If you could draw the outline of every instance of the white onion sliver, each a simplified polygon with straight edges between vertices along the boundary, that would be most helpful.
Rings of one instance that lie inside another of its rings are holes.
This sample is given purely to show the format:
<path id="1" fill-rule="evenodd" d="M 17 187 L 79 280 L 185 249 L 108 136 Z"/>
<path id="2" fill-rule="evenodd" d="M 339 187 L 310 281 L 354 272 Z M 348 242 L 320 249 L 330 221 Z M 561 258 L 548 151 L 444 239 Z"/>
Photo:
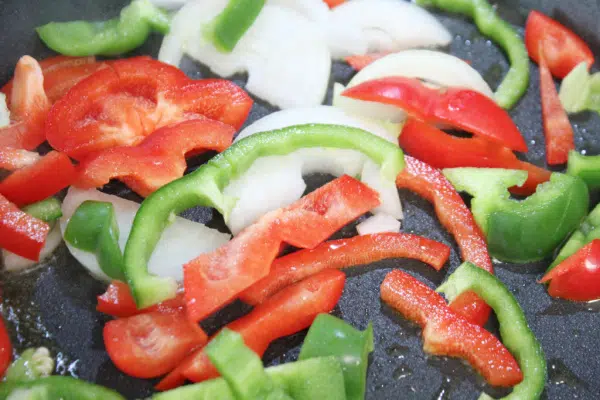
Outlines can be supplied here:
<path id="1" fill-rule="evenodd" d="M 161 61 L 178 67 L 183 57 L 184 53 L 183 47 L 187 40 L 200 32 L 197 25 L 197 17 L 205 7 L 201 0 L 196 2 L 187 2 L 173 17 L 170 26 L 169 33 L 164 37 L 159 51 L 158 58 Z"/>
<path id="2" fill-rule="evenodd" d="M 393 217 L 384 213 L 378 213 L 376 214 L 357 225 L 356 229 L 360 235 L 364 235 L 377 233 L 388 232 L 400 232 L 401 223 Z"/>
<path id="3" fill-rule="evenodd" d="M 6 250 L 2 249 L 2 257 L 5 270 L 11 272 L 17 272 L 25 270 L 37 264 L 41 263 L 52 255 L 55 249 L 59 246 L 62 241 L 61 230 L 57 223 L 46 237 L 46 241 L 40 253 L 40 258 L 37 262 L 20 256 Z"/>
<path id="4" fill-rule="evenodd" d="M 364 165 L 361 175 L 361 181 L 379 193 L 381 205 L 371 211 L 374 213 L 383 213 L 389 215 L 398 220 L 403 219 L 403 212 L 398 190 L 396 186 L 395 182 L 385 181 L 382 176 L 380 169 L 375 163 L 370 160 L 367 160 Z"/>
<path id="5" fill-rule="evenodd" d="M 0 127 L 8 126 L 10 123 L 10 113 L 7 106 L 6 100 L 6 96 L 4 93 L 0 93 Z"/>
<path id="6" fill-rule="evenodd" d="M 267 0 L 266 4 L 280 7 L 295 11 L 312 21 L 325 24 L 329 17 L 330 12 L 328 7 L 323 0 Z"/>
<path id="7" fill-rule="evenodd" d="M 172 277 L 180 282 L 183 278 L 183 265 L 200 254 L 214 250 L 227 242 L 230 236 L 199 223 L 176 217 L 171 225 L 166 228 L 149 261 L 148 268 L 150 273 L 166 277 Z M 108 202 L 114 204 L 115 214 L 120 233 L 119 245 L 123 251 L 132 226 L 136 212 L 139 208 L 139 204 L 116 196 L 103 193 L 96 190 L 81 190 L 71 187 L 62 205 L 63 215 L 60 221 L 60 225 L 63 236 L 69 219 L 79 205 L 86 200 L 92 200 Z M 67 242 L 67 247 L 73 256 L 97 279 L 108 281 L 110 280 L 100 268 L 93 253 L 89 253 L 75 248 Z"/>

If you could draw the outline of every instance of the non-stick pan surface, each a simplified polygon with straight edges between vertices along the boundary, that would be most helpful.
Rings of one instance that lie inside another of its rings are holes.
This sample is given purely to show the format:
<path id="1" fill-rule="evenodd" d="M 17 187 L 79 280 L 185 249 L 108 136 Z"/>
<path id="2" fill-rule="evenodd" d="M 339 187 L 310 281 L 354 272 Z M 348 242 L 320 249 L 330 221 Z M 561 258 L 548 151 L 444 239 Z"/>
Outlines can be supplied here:
<path id="1" fill-rule="evenodd" d="M 486 386 L 481 378 L 467 365 L 457 360 L 428 356 L 423 352 L 419 329 L 401 318 L 379 300 L 379 286 L 387 272 L 394 268 L 406 269 L 432 285 L 439 285 L 446 275 L 460 264 L 455 242 L 438 222 L 430 204 L 410 192 L 401 191 L 405 215 L 402 230 L 445 242 L 454 248 L 448 267 L 438 272 L 416 261 L 394 260 L 379 262 L 350 272 L 343 296 L 333 313 L 362 330 L 372 320 L 375 332 L 375 347 L 368 373 L 368 399 L 475 399 Z M 129 398 L 142 398 L 152 393 L 153 382 L 131 378 L 119 372 L 110 361 L 103 347 L 102 328 L 107 318 L 95 311 L 96 296 L 103 292 L 103 284 L 96 281 L 71 257 L 63 244 L 49 261 L 32 272 L 18 275 L 5 274 L 2 281 L 2 313 L 6 319 L 17 351 L 33 346 L 46 345 L 58 356 L 56 373 L 71 375 L 116 389 Z M 495 264 L 497 276 L 507 284 L 522 306 L 532 329 L 539 339 L 547 356 L 549 373 L 545 394 L 548 399 L 600 399 L 600 359 L 598 347 L 600 340 L 600 304 L 575 304 L 550 298 L 542 285 L 536 283 L 548 265 L 546 261 L 528 265 Z M 34 28 L 47 22 L 80 19 L 103 19 L 116 16 L 127 0 L 0 0 L 0 84 L 8 80 L 19 57 L 28 54 L 38 59 L 51 55 L 35 34 Z M 529 10 L 538 9 L 572 27 L 591 44 L 596 56 L 600 56 L 600 2 L 596 0 L 505 0 L 497 2 L 499 13 L 522 30 Z M 475 26 L 465 19 L 440 13 L 439 17 L 454 35 L 449 52 L 469 61 L 494 89 L 507 68 L 507 62 L 498 47 L 479 34 Z M 511 113 L 531 148 L 525 159 L 539 165 L 544 165 L 544 146 L 541 121 L 537 66 L 532 64 L 530 90 Z M 600 117 L 589 112 L 573 117 L 577 149 L 592 154 L 600 154 Z M 305 332 L 274 342 L 265 354 L 264 361 L 270 365 L 295 360 Z M 210 332 L 246 312 L 250 308 L 237 302 L 202 324 Z M 187 212 L 185 216 L 225 230 L 221 217 L 210 210 L 198 208 Z M 346 83 L 354 73 L 346 64 L 334 63 L 332 81 Z M 157 56 L 161 38 L 155 34 L 135 53 Z M 211 77 L 207 69 L 187 60 L 183 67 L 192 78 Z M 258 100 L 247 123 L 250 123 L 275 109 Z M 137 198 L 122 185 L 110 184 L 105 191 L 133 199 Z M 308 176 L 310 190 L 326 182 L 330 176 Z M 352 236 L 351 227 L 343 230 L 337 236 Z M 246 77 L 240 76 L 233 80 L 243 86 Z M 192 161 L 196 166 L 207 158 Z M 295 88 L 289 87 L 292 97 Z"/>

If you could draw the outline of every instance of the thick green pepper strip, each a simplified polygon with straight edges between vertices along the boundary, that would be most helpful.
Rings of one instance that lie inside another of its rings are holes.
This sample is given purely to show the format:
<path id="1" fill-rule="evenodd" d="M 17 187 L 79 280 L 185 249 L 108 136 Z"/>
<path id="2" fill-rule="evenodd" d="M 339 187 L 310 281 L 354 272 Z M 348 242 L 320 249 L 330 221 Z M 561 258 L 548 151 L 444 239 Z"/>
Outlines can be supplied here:
<path id="1" fill-rule="evenodd" d="M 51 376 L 49 377 L 29 381 L 13 382 L 5 382 L 0 384 L 0 400 L 13 399 L 17 399 L 54 400 L 58 399 L 71 400 L 124 400 L 126 399 L 116 392 L 107 388 L 74 378 L 61 376 Z"/>
<path id="2" fill-rule="evenodd" d="M 254 22 L 265 4 L 265 0 L 230 0 L 223 11 L 214 18 L 208 26 L 206 31 L 211 41 L 217 49 L 223 52 L 231 52 L 239 41 Z"/>
<path id="3" fill-rule="evenodd" d="M 316 147 L 350 149 L 360 151 L 381 167 L 382 175 L 392 182 L 405 165 L 402 150 L 395 145 L 363 130 L 344 126 L 317 124 L 309 124 L 288 127 L 278 130 L 256 134 L 243 139 L 233 145 L 193 172 L 164 186 L 145 199 L 137 213 L 124 253 L 124 265 L 128 283 L 139 308 L 144 308 L 176 296 L 177 284 L 173 279 L 154 276 L 148 273 L 147 263 L 163 231 L 175 215 L 189 208 L 197 206 L 214 207 L 226 217 L 235 204 L 235 199 L 226 197 L 222 191 L 229 181 L 244 173 L 256 159 L 266 156 L 288 154 L 298 149 Z"/>
<path id="4" fill-rule="evenodd" d="M 44 347 L 36 348 L 32 348 L 26 349 L 10 366 L 6 372 L 5 377 L 5 382 L 11 382 L 30 381 L 49 376 L 54 371 L 54 360 L 50 355 L 48 349 Z"/>
<path id="5" fill-rule="evenodd" d="M 244 344 L 242 336 L 238 333 L 225 328 L 206 346 L 205 351 L 213 364 L 227 382 L 238 400 L 294 400 L 278 385 L 266 374 L 259 356 Z"/>
<path id="6" fill-rule="evenodd" d="M 114 207 L 112 203 L 87 200 L 80 205 L 73 214 L 70 219 L 64 234 L 64 239 L 73 246 L 84 251 L 95 253 L 99 265 L 103 272 L 111 278 L 119 280 L 125 280 L 125 276 L 123 272 L 123 259 L 121 250 L 119 246 L 119 229 L 116 221 Z"/>
<path id="7" fill-rule="evenodd" d="M 424 6 L 434 6 L 449 12 L 464 14 L 472 18 L 480 31 L 502 47 L 508 56 L 511 66 L 503 81 L 496 90 L 495 99 L 500 106 L 507 109 L 513 107 L 526 91 L 529 83 L 529 57 L 523 41 L 517 32 L 506 22 L 498 17 L 493 7 L 485 0 L 416 0 L 417 4 Z"/>
<path id="8" fill-rule="evenodd" d="M 165 34 L 169 31 L 170 18 L 167 13 L 154 5 L 148 0 L 135 0 L 122 10 L 119 17 L 101 22 L 75 21 L 58 23 L 52 22 L 35 29 L 42 40 L 49 48 L 59 53 L 70 56 L 84 56 L 99 55 L 112 56 L 128 52 L 143 44 L 152 30 Z"/>
<path id="9" fill-rule="evenodd" d="M 368 355 L 374 349 L 372 324 L 369 324 L 366 330 L 361 332 L 342 320 L 328 314 L 319 314 L 311 326 L 306 337 L 298 359 L 303 360 L 317 357 L 330 356 L 337 356 L 342 365 L 346 390 L 346 396 L 348 400 L 364 400 L 366 385 L 366 376 L 368 364 Z"/>
<path id="10" fill-rule="evenodd" d="M 560 245 L 564 238 L 577 228 L 587 213 L 589 204 L 588 188 L 581 179 L 558 173 L 553 173 L 549 181 L 538 186 L 536 192 L 523 201 L 511 200 L 508 188 L 516 185 L 520 185 L 527 179 L 527 173 L 523 171 L 496 169 L 469 168 L 444 169 L 445 175 L 458 191 L 464 191 L 474 196 L 471 205 L 474 218 L 486 236 L 490 253 L 499 260 L 518 263 L 522 263 L 540 260 L 550 255 L 554 249 Z"/>
<path id="11" fill-rule="evenodd" d="M 62 216 L 61 204 L 59 200 L 53 197 L 50 197 L 46 199 L 30 205 L 24 207 L 22 210 L 26 213 L 32 216 L 45 222 L 51 222 L 56 220 Z"/>
<path id="12" fill-rule="evenodd" d="M 585 156 L 576 151 L 571 151 L 569 154 L 567 168 L 567 174 L 581 178 L 588 186 L 590 190 L 592 190 L 600 188 L 600 155 L 592 156 Z"/>
<path id="13" fill-rule="evenodd" d="M 450 301 L 462 293 L 469 291 L 473 291 L 485 301 L 494 310 L 498 320 L 501 338 L 505 346 L 515 357 L 523 373 L 523 381 L 514 387 L 512 393 L 503 399 L 526 399 L 531 400 L 540 398 L 545 385 L 547 374 L 546 360 L 540 344 L 528 326 L 524 313 L 514 297 L 498 278 L 473 264 L 465 262 L 436 290 L 444 293 Z M 490 398 L 486 394 L 479 398 Z"/>

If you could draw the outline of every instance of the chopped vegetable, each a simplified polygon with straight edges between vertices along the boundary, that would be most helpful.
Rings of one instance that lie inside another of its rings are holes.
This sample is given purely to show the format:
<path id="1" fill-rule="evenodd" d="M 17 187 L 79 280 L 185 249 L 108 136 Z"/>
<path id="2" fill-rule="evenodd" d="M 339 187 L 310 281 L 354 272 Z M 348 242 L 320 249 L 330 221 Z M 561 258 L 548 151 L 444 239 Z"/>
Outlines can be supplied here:
<path id="1" fill-rule="evenodd" d="M 265 4 L 265 0 L 229 0 L 226 7 L 208 25 L 205 32 L 215 47 L 219 50 L 226 53 L 231 52 L 242 37 L 254 22 Z"/>
<path id="2" fill-rule="evenodd" d="M 517 363 L 511 354 L 495 336 L 480 326 L 470 322 L 450 309 L 442 297 L 424 284 L 411 276 L 399 270 L 395 270 L 387 274 L 381 286 L 381 299 L 387 303 L 407 318 L 415 322 L 421 326 L 424 343 L 423 347 L 426 352 L 436 355 L 458 357 L 465 359 L 484 377 L 489 384 L 496 386 L 513 386 L 523 380 L 523 375 Z"/>
<path id="3" fill-rule="evenodd" d="M 159 189 L 145 200 L 136 216 L 124 255 L 125 271 L 138 307 L 146 307 L 175 296 L 176 286 L 175 281 L 150 275 L 148 271 L 147 264 L 154 248 L 171 216 L 196 205 L 215 206 L 226 218 L 233 205 L 232 199 L 224 196 L 221 190 L 229 181 L 242 173 L 258 158 L 273 155 L 287 154 L 300 148 L 323 147 L 344 148 L 358 150 L 381 166 L 382 175 L 391 181 L 402 168 L 404 163 L 402 151 L 395 145 L 359 129 L 330 125 L 313 124 L 294 126 L 279 130 L 257 134 L 238 142 L 195 171 Z"/>
<path id="4" fill-rule="evenodd" d="M 461 197 L 440 171 L 419 160 L 406 156 L 406 167 L 396 178 L 397 187 L 412 190 L 432 203 L 438 218 L 442 225 L 452 234 L 460 249 L 463 260 L 474 263 L 489 272 L 493 274 L 493 266 L 489 255 L 485 238 L 481 230 L 477 225 L 473 216 Z M 491 309 L 484 302 L 471 292 L 466 292 L 450 303 L 450 308 L 472 322 L 482 325 L 487 321 Z"/>
<path id="5" fill-rule="evenodd" d="M 12 354 L 12 346 L 11 342 L 10 337 L 6 329 L 4 321 L 2 317 L 0 317 L 0 379 L 4 376 L 11 362 Z"/>
<path id="6" fill-rule="evenodd" d="M 397 220 L 391 216 L 384 213 L 374 213 L 374 215 L 367 219 L 356 225 L 356 229 L 359 235 L 364 235 L 387 232 L 396 232 L 400 231 L 401 223 Z"/>
<path id="7" fill-rule="evenodd" d="M 253 305 L 261 303 L 285 287 L 318 272 L 327 269 L 343 269 L 363 264 L 368 264 L 388 258 L 399 258 L 404 257 L 417 259 L 432 266 L 437 270 L 441 269 L 450 255 L 450 248 L 443 244 L 415 235 L 400 233 L 379 233 L 343 239 L 328 241 L 312 249 L 301 250 L 276 259 L 271 265 L 269 275 L 260 280 L 242 293 L 239 298 L 245 302 Z"/>
<path id="8" fill-rule="evenodd" d="M 511 64 L 510 68 L 504 79 L 497 89 L 495 95 L 496 102 L 503 108 L 512 108 L 526 91 L 529 81 L 529 61 L 524 43 L 517 32 L 506 22 L 499 18 L 494 7 L 485 0 L 416 0 L 417 4 L 425 6 L 434 6 L 449 12 L 464 14 L 472 18 L 480 31 L 500 45 L 507 55 Z"/>
<path id="9" fill-rule="evenodd" d="M 323 0 L 327 5 L 330 8 L 334 8 L 346 2 L 346 0 Z"/>
<path id="10" fill-rule="evenodd" d="M 23 211 L 31 215 L 36 218 L 41 220 L 45 222 L 50 222 L 54 221 L 58 219 L 62 216 L 61 203 L 59 200 L 53 197 L 48 198 L 43 200 L 29 205 L 24 207 Z"/>
<path id="11" fill-rule="evenodd" d="M 368 361 L 369 354 L 374 348 L 372 324 L 369 324 L 365 331 L 359 331 L 339 318 L 326 314 L 319 314 L 311 326 L 303 344 L 297 360 L 302 360 L 330 356 L 336 356 L 342 365 L 346 390 L 346 399 L 351 400 L 363 400 L 365 395 Z"/>
<path id="12" fill-rule="evenodd" d="M 97 297 L 98 301 L 96 310 L 102 313 L 116 317 L 128 317 L 153 311 L 157 311 L 170 313 L 176 311 L 180 311 L 184 309 L 185 302 L 182 291 L 176 297 L 146 309 L 138 309 L 132 296 L 129 287 L 125 283 L 118 281 L 112 281 L 105 293 Z"/>
<path id="13" fill-rule="evenodd" d="M 586 63 L 588 70 L 594 62 L 594 56 L 591 50 L 583 40 L 572 31 L 557 21 L 533 9 L 528 17 L 525 29 L 525 42 L 530 57 L 540 65 L 543 59 L 552 75 L 558 78 L 565 78 L 579 63 Z"/>
<path id="14" fill-rule="evenodd" d="M 493 308 L 499 323 L 500 335 L 505 346 L 514 356 L 518 362 L 523 374 L 523 381 L 514 387 L 508 398 L 539 399 L 544 389 L 547 375 L 546 361 L 542 348 L 528 325 L 523 312 L 513 295 L 497 278 L 480 268 L 466 261 L 437 289 L 451 300 L 465 291 L 474 291 L 481 297 Z"/>
<path id="15" fill-rule="evenodd" d="M 4 169 L 10 171 L 17 170 L 31 165 L 36 163 L 40 159 L 40 155 L 36 152 L 32 152 L 22 149 L 17 149 L 9 147 L 0 147 L 0 170 Z"/>
<path id="16" fill-rule="evenodd" d="M 73 185 L 79 188 L 86 189 L 104 186 L 112 179 L 118 178 L 124 181 L 135 192 L 143 196 L 147 196 L 166 184 L 183 176 L 187 166 L 185 160 L 186 154 L 197 154 L 201 151 L 208 150 L 223 151 L 231 144 L 235 129 L 228 125 L 206 118 L 201 118 L 168 125 L 157 130 L 145 137 L 141 143 L 135 146 L 126 146 L 109 148 L 87 157 L 78 167 L 78 176 Z"/>
<path id="17" fill-rule="evenodd" d="M 81 400 L 126 400 L 120 394 L 113 390 L 78 379 L 64 376 L 51 376 L 29 381 L 11 382 L 5 382 L 0 385 L 0 400 L 53 400 L 58 399 Z"/>
<path id="18" fill-rule="evenodd" d="M 39 260 L 40 254 L 50 230 L 48 224 L 22 211 L 0 194 L 0 247 L 25 258 L 36 261 Z"/>
<path id="19" fill-rule="evenodd" d="M 48 349 L 44 347 L 38 348 L 29 348 L 22 352 L 18 359 L 11 364 L 6 373 L 5 382 L 12 382 L 29 381 L 50 376 L 54 370 L 54 359 L 52 358 Z"/>
<path id="20" fill-rule="evenodd" d="M 410 117 L 402 128 L 402 132 L 399 138 L 399 142 L 402 149 L 409 154 L 437 168 L 476 167 L 517 169 L 527 171 L 528 175 L 527 181 L 520 187 L 512 187 L 510 191 L 517 194 L 528 195 L 534 193 L 538 185 L 549 180 L 551 173 L 544 169 L 518 159 L 511 150 L 479 137 L 461 138 L 450 135 L 433 126 Z"/>
<path id="21" fill-rule="evenodd" d="M 4 93 L 0 93 L 0 128 L 7 126 L 10 124 L 10 111 L 8 110 L 6 98 L 6 94 Z M 4 168 L 1 165 L 0 163 L 0 167 L 0 168 Z"/>
<path id="22" fill-rule="evenodd" d="M 594 190 L 600 188 L 600 156 L 586 156 L 581 154 L 576 151 L 571 151 L 569 154 L 567 168 L 567 174 L 581 178 L 588 186 L 590 190 Z"/>
<path id="23" fill-rule="evenodd" d="M 415 78 L 395 77 L 390 77 L 365 82 L 350 88 L 343 92 L 342 96 L 365 101 L 374 101 L 392 105 L 401 108 L 409 115 L 429 123 L 449 125 L 495 142 L 514 150 L 526 152 L 527 146 L 521 134 L 508 113 L 490 99 L 476 91 L 457 88 L 431 89 Z"/>
<path id="24" fill-rule="evenodd" d="M 589 106 L 589 101 L 591 94 L 591 77 L 588 71 L 588 63 L 582 62 L 572 69 L 570 73 L 563 79 L 559 93 L 559 98 L 564 110 L 568 113 L 577 113 L 586 110 Z"/>
<path id="25" fill-rule="evenodd" d="M 95 254 L 98 263 L 103 272 L 112 279 L 124 279 L 122 267 L 122 253 L 119 247 L 119 228 L 115 216 L 115 212 L 113 204 L 109 202 L 102 202 L 87 200 L 82 203 L 71 216 L 67 225 L 64 235 L 65 241 L 69 243 L 74 247 L 87 252 Z"/>
<path id="26" fill-rule="evenodd" d="M 539 186 L 535 194 L 522 201 L 512 200 L 507 188 L 516 185 L 521 185 L 526 179 L 526 172 L 522 171 L 495 169 L 457 168 L 444 170 L 445 175 L 459 191 L 465 191 L 472 195 L 471 207 L 476 221 L 486 235 L 490 253 L 499 260 L 518 263 L 522 263 L 540 260 L 550 255 L 555 248 L 564 240 L 567 235 L 577 228 L 588 211 L 589 200 L 587 188 L 582 180 L 561 173 L 553 173 L 549 181 Z"/>
<path id="27" fill-rule="evenodd" d="M 551 296 L 577 301 L 591 301 L 600 299 L 600 239 L 593 239 L 591 242 L 582 247 L 559 264 L 554 267 L 551 267 L 540 281 L 542 283 L 549 283 L 548 292 Z"/>
<path id="28" fill-rule="evenodd" d="M 146 57 L 138 57 L 111 62 L 111 68 L 101 69 L 77 84 L 53 106 L 47 120 L 46 131 L 48 142 L 55 148 L 79 160 L 97 151 L 112 147 L 137 145 L 158 128 L 198 116 L 204 116 L 239 128 L 245 120 L 253 103 L 246 93 L 232 82 L 215 79 L 191 80 L 179 69 Z"/>
<path id="29" fill-rule="evenodd" d="M 36 28 L 39 37 L 47 46 L 58 53 L 70 56 L 84 56 L 99 55 L 112 56 L 128 52 L 138 47 L 144 43 L 152 30 L 165 34 L 169 31 L 169 17 L 167 13 L 153 5 L 149 0 L 134 0 L 131 4 L 122 9 L 119 17 L 99 22 L 78 21 L 64 22 L 52 22 Z"/>
<path id="30" fill-rule="evenodd" d="M 379 204 L 377 193 L 353 178 L 347 176 L 343 176 L 314 191 L 287 207 L 266 214 L 254 224 L 245 229 L 224 246 L 211 253 L 201 255 L 184 265 L 184 278 L 187 313 L 190 320 L 200 321 L 236 298 L 241 292 L 268 275 L 271 264 L 278 254 L 282 243 L 287 243 L 299 248 L 313 248 L 325 240 L 342 227 Z"/>
<path id="31" fill-rule="evenodd" d="M 353 55 L 345 57 L 344 60 L 354 69 L 358 71 L 362 70 L 370 64 L 390 54 L 390 52 L 376 52 L 378 53 L 373 53 L 358 55 Z"/>
<path id="32" fill-rule="evenodd" d="M 23 271 L 49 258 L 53 254 L 55 249 L 62 243 L 62 237 L 60 227 L 57 225 L 50 229 L 40 253 L 38 260 L 33 260 L 26 258 L 4 249 L 1 250 L 1 256 L 3 263 L 4 271 L 15 272 Z"/>

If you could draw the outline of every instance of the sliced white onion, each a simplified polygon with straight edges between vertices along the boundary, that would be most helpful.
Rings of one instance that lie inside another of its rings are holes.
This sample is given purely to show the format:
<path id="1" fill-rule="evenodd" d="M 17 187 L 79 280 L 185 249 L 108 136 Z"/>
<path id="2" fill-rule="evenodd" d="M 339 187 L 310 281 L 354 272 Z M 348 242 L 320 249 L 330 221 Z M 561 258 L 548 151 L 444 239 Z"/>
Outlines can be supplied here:
<path id="1" fill-rule="evenodd" d="M 188 2 L 188 0 L 150 0 L 151 3 L 158 7 L 164 8 L 169 10 L 173 10 L 178 9 Z"/>
<path id="2" fill-rule="evenodd" d="M 173 17 L 170 26 L 169 33 L 164 37 L 159 51 L 158 58 L 161 61 L 178 67 L 183 57 L 184 53 L 183 46 L 185 42 L 195 34 L 199 33 L 197 22 L 198 16 L 206 6 L 204 3 L 212 3 L 203 1 L 187 2 Z M 213 3 L 216 9 L 222 5 L 217 1 Z"/>
<path id="3" fill-rule="evenodd" d="M 40 258 L 38 262 L 27 259 L 6 250 L 2 249 L 2 257 L 5 271 L 16 272 L 25 270 L 37 264 L 41 263 L 51 256 L 56 248 L 61 244 L 62 240 L 60 227 L 56 224 L 49 233 L 46 239 L 46 241 L 40 253 Z"/>
<path id="4" fill-rule="evenodd" d="M 6 100 L 6 96 L 4 93 L 0 93 L 0 127 L 8 126 L 10 123 L 10 113 L 7 106 Z"/>
<path id="5" fill-rule="evenodd" d="M 326 23 L 329 17 L 330 12 L 328 7 L 323 0 L 267 0 L 266 4 L 273 5 L 296 11 L 300 14 L 312 21 L 320 23 Z"/>
<path id="6" fill-rule="evenodd" d="M 359 235 L 363 235 L 386 232 L 399 232 L 401 224 L 398 220 L 386 214 L 378 213 L 357 225 L 357 230 Z"/>
<path id="7" fill-rule="evenodd" d="M 377 166 L 373 163 L 365 169 L 368 158 L 358 151 L 343 149 L 317 148 L 299 149 L 289 155 L 265 157 L 256 160 L 246 172 L 231 182 L 224 190 L 225 194 L 239 199 L 226 222 L 231 230 L 235 234 L 267 212 L 290 204 L 302 196 L 305 186 L 302 175 L 322 172 L 338 176 L 344 174 L 356 176 L 366 173 L 362 180 L 369 185 L 365 178 L 373 184 L 375 190 L 380 190 L 380 198 L 384 203 L 381 207 L 399 218 L 403 215 L 397 189 L 393 183 L 386 185 L 377 174 L 381 175 Z M 349 116 L 342 110 L 329 106 L 320 106 L 311 108 L 285 110 L 270 114 L 249 126 L 238 135 L 236 141 L 256 133 L 300 124 L 315 123 L 335 124 L 360 128 L 377 135 L 393 143 L 397 142 L 394 136 L 377 124 Z M 371 175 L 371 166 L 377 171 Z"/>
<path id="8" fill-rule="evenodd" d="M 462 87 L 477 91 L 493 99 L 493 91 L 478 72 L 463 60 L 452 55 L 442 52 L 422 49 L 420 50 L 408 50 L 390 54 L 377 60 L 360 71 L 352 78 L 346 87 L 352 87 L 367 81 L 392 76 L 400 76 L 421 79 L 439 86 L 452 87 Z M 396 122 L 403 120 L 405 113 L 396 107 L 372 102 L 361 101 L 343 97 L 339 94 L 346 88 L 338 84 L 334 89 L 333 104 L 349 112 L 368 117 L 390 120 Z"/>
<path id="9" fill-rule="evenodd" d="M 214 229 L 209 228 L 202 224 L 179 217 L 176 217 L 171 225 L 166 228 L 149 261 L 148 268 L 150 273 L 166 277 L 172 277 L 179 281 L 183 280 L 183 265 L 202 253 L 212 251 L 229 241 L 230 235 L 222 233 Z M 70 217 L 81 203 L 86 200 L 109 202 L 114 205 L 115 214 L 120 233 L 119 244 L 123 251 L 130 232 L 135 215 L 139 208 L 139 204 L 119 197 L 94 190 L 81 190 L 71 187 L 62 205 L 63 216 L 60 221 L 60 226 L 63 236 Z M 101 280 L 110 281 L 110 279 L 101 269 L 94 254 L 80 250 L 66 243 L 70 253 L 95 277 Z"/>
<path id="10" fill-rule="evenodd" d="M 326 27 L 330 50 L 334 58 L 342 58 L 350 55 L 365 54 L 372 52 L 398 51 L 410 48 L 424 47 L 445 46 L 451 42 L 452 37 L 448 30 L 431 14 L 427 10 L 409 2 L 394 0 L 353 0 L 335 7 L 332 11 Z"/>
<path id="11" fill-rule="evenodd" d="M 361 181 L 379 193 L 381 204 L 371 212 L 376 213 L 381 213 L 386 214 L 397 220 L 403 219 L 403 212 L 397 188 L 395 182 L 383 179 L 380 169 L 372 160 L 366 160 L 361 175 Z"/>

